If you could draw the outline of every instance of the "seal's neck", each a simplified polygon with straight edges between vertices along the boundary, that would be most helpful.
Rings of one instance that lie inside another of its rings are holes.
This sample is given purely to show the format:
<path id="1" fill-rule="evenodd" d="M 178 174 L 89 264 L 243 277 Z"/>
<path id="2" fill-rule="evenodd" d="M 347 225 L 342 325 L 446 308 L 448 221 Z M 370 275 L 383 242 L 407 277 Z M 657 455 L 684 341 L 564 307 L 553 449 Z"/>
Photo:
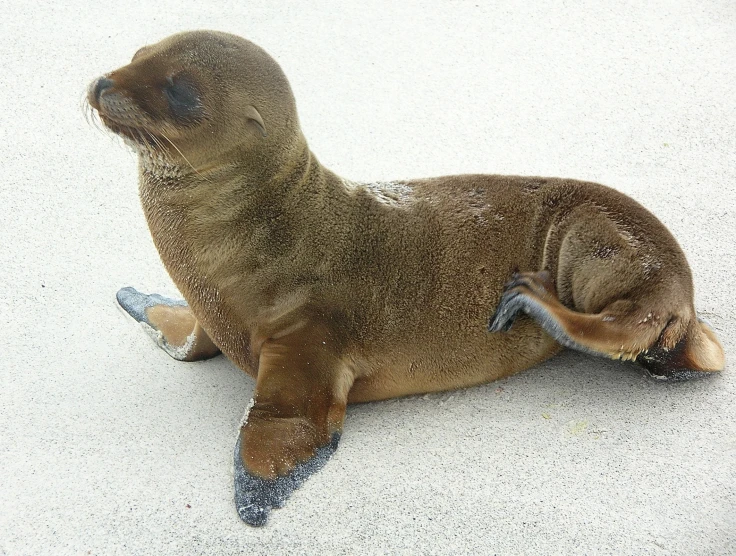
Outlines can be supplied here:
<path id="1" fill-rule="evenodd" d="M 159 229 L 169 228 L 179 221 L 196 221 L 199 229 L 237 224 L 239 229 L 269 226 L 270 221 L 289 216 L 300 217 L 292 213 L 296 210 L 302 215 L 319 211 L 325 200 L 343 182 L 340 178 L 322 166 L 309 149 L 306 141 L 302 140 L 286 149 L 282 149 L 278 156 L 264 156 L 263 151 L 252 154 L 234 153 L 210 164 L 197 168 L 141 155 L 139 160 L 140 198 L 154 237 Z"/>
<path id="2" fill-rule="evenodd" d="M 193 189 L 206 189 L 214 184 L 221 185 L 225 182 L 236 181 L 241 183 L 239 189 L 249 190 L 254 193 L 268 185 L 272 187 L 283 182 L 298 183 L 304 180 L 294 180 L 294 174 L 314 174 L 323 170 L 310 150 L 300 130 L 296 130 L 291 141 L 266 142 L 256 148 L 247 148 L 243 146 L 236 146 L 215 158 L 202 161 L 190 161 L 178 149 L 163 153 L 133 145 L 139 156 L 139 170 L 142 186 L 147 189 L 162 191 Z"/>

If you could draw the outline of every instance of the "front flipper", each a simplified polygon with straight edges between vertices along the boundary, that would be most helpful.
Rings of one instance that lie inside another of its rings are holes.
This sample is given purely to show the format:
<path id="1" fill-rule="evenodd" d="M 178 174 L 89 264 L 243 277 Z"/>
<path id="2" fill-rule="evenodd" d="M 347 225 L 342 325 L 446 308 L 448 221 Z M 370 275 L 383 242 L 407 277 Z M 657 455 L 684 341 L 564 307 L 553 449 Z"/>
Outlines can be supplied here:
<path id="1" fill-rule="evenodd" d="M 196 361 L 210 358 L 219 354 L 220 350 L 212 341 L 191 312 L 186 301 L 167 298 L 157 294 L 144 294 L 131 287 L 126 287 L 118 291 L 116 298 L 119 304 L 131 317 L 135 319 L 161 348 L 173 358 L 182 361 Z"/>
<path id="2" fill-rule="evenodd" d="M 340 361 L 335 344 L 323 329 L 299 330 L 279 339 L 266 341 L 261 348 L 254 402 L 241 429 L 235 450 L 234 481 L 236 510 L 244 522 L 254 526 L 265 525 L 271 508 L 280 508 L 291 494 L 312 474 L 319 470 L 336 450 L 342 428 L 348 392 L 353 380 L 352 372 Z"/>

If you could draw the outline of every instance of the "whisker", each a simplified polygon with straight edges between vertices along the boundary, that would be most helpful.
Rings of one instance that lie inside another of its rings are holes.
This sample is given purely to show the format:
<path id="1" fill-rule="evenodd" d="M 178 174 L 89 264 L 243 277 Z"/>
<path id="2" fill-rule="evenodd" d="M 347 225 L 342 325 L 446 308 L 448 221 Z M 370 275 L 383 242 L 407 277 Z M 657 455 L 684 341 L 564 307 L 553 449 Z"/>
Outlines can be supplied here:
<path id="1" fill-rule="evenodd" d="M 87 95 L 85 91 L 80 97 L 79 102 L 79 107 L 82 112 L 84 117 L 87 124 L 90 125 L 89 114 L 88 107 L 89 109 L 89 103 L 87 99 Z"/>
<path id="2" fill-rule="evenodd" d="M 140 130 L 126 126 L 126 131 L 131 134 L 137 136 L 138 138 L 137 144 L 140 146 L 135 149 L 138 153 L 142 149 L 146 148 L 146 144 L 145 139 L 142 134 Z"/>
<path id="3" fill-rule="evenodd" d="M 210 181 L 199 172 L 170 138 L 164 133 L 160 131 L 160 136 L 153 133 L 145 129 L 140 129 L 115 123 L 118 131 L 112 135 L 134 149 L 132 151 L 147 152 L 149 156 L 158 157 L 169 163 L 174 163 L 172 155 L 166 147 L 161 138 L 165 139 L 197 175 L 206 181 Z M 87 101 L 83 101 L 83 111 L 86 122 L 101 131 L 106 131 L 108 126 L 104 126 L 101 121 L 99 114 Z M 126 143 L 125 138 L 125 134 L 126 135 L 135 139 L 131 142 Z"/>
<path id="4" fill-rule="evenodd" d="M 144 136 L 144 143 L 146 148 L 151 156 L 161 157 L 165 159 L 167 158 L 168 154 L 165 150 L 162 143 L 158 139 L 153 133 L 145 129 L 141 129 L 140 131 Z"/>
<path id="5" fill-rule="evenodd" d="M 161 143 L 160 139 L 150 132 L 146 132 L 148 136 L 151 140 L 158 148 L 157 154 L 160 154 L 167 162 L 171 162 L 170 156 L 164 145 Z"/>
<path id="6" fill-rule="evenodd" d="M 99 116 L 97 112 L 90 104 L 88 98 L 88 91 L 84 91 L 79 98 L 79 106 L 86 123 L 97 130 L 106 134 L 106 130 L 99 119 Z"/>
<path id="7" fill-rule="evenodd" d="M 187 163 L 195 173 L 206 181 L 210 181 L 199 173 L 189 161 L 183 154 L 179 148 L 161 131 L 161 136 L 169 142 L 179 154 Z"/>
<path id="8" fill-rule="evenodd" d="M 97 111 L 93 109 L 91 105 L 84 99 L 81 107 L 84 118 L 86 123 L 94 128 L 99 131 L 105 133 L 106 131 L 99 118 Z"/>

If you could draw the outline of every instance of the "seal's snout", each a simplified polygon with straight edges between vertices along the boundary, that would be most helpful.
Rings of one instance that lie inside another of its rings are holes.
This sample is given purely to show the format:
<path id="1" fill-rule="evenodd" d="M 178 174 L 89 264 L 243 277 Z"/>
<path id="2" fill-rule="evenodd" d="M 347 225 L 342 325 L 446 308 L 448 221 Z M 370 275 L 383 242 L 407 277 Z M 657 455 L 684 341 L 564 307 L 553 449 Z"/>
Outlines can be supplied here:
<path id="1" fill-rule="evenodd" d="M 90 92 L 90 96 L 89 101 L 95 105 L 98 105 L 100 98 L 105 91 L 112 88 L 114 86 L 114 82 L 110 79 L 104 76 L 93 83 Z"/>

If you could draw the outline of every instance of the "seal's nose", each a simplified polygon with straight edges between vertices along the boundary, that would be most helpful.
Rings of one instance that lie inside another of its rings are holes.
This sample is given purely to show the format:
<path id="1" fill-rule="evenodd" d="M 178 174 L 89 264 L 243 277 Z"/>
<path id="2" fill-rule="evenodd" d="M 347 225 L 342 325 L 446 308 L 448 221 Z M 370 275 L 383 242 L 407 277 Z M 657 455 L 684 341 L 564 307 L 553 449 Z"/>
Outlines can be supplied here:
<path id="1" fill-rule="evenodd" d="M 100 77 L 96 82 L 93 89 L 93 97 L 95 101 L 99 102 L 100 97 L 104 91 L 113 87 L 115 83 L 110 79 L 106 77 Z"/>

